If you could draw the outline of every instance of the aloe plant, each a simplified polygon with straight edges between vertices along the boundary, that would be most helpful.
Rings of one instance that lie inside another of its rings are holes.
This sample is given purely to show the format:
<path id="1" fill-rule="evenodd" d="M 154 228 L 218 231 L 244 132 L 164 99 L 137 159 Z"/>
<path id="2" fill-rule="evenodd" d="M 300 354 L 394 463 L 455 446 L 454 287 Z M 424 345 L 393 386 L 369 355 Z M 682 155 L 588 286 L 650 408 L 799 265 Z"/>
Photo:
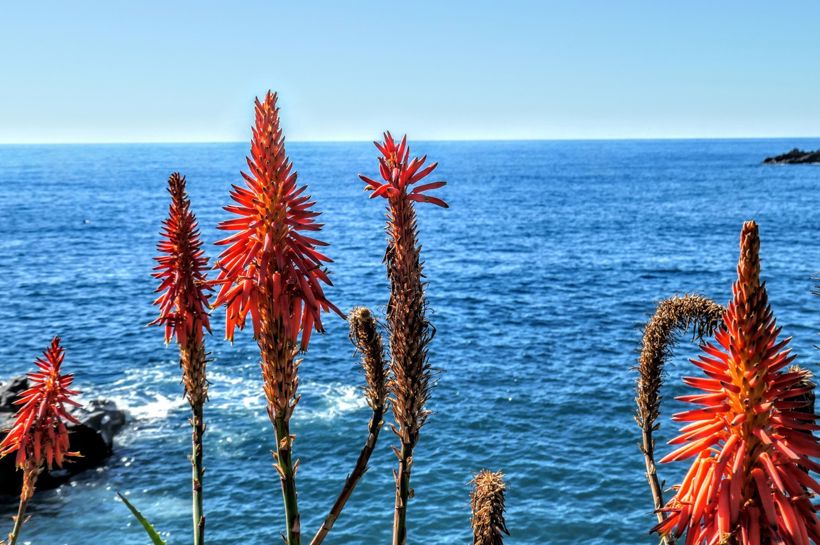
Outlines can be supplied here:
<path id="1" fill-rule="evenodd" d="M 401 443 L 396 452 L 398 467 L 395 474 L 396 486 L 393 538 L 393 545 L 404 545 L 407 540 L 407 504 L 411 496 L 410 481 L 414 450 L 419 439 L 421 429 L 430 414 L 426 406 L 431 389 L 431 366 L 428 359 L 428 347 L 435 332 L 427 318 L 425 293 L 416 218 L 415 202 L 428 202 L 444 208 L 448 206 L 442 199 L 428 195 L 429 191 L 444 186 L 446 182 L 440 181 L 416 185 L 436 169 L 437 163 L 425 165 L 427 156 L 410 160 L 410 150 L 405 136 L 398 145 L 388 131 L 382 143 L 374 143 L 380 153 L 379 162 L 380 182 L 361 174 L 371 198 L 382 197 L 388 201 L 388 242 L 385 259 L 390 287 L 390 297 L 387 308 L 387 323 L 390 334 L 390 366 L 392 377 L 388 384 L 392 398 L 391 403 L 396 424 L 394 430 Z"/>
<path id="2" fill-rule="evenodd" d="M 506 487 L 502 473 L 482 469 L 474 478 L 472 482 L 474 486 L 471 496 L 472 525 L 474 540 L 474 545 L 503 545 L 503 535 L 509 535 L 507 528 L 504 514 L 505 510 L 505 493 Z"/>
<path id="3" fill-rule="evenodd" d="M 152 545 L 166 545 L 166 543 L 154 527 L 143 515 L 125 496 L 118 492 L 116 493 L 119 498 L 129 510 L 142 527 L 151 541 Z"/>
<path id="4" fill-rule="evenodd" d="M 786 347 L 789 339 L 782 340 L 769 304 L 765 284 L 760 281 L 759 235 L 757 223 L 747 221 L 741 232 L 738 278 L 733 287 L 733 296 L 714 335 L 714 341 L 703 344 L 701 357 L 691 360 L 703 375 L 683 378 L 684 383 L 697 391 L 677 398 L 696 407 L 673 416 L 672 420 L 684 423 L 680 435 L 671 441 L 677 448 L 662 458 L 661 463 L 692 460 L 690 468 L 674 495 L 659 511 L 661 521 L 652 529 L 671 542 L 685 535 L 686 544 L 734 543 L 748 545 L 778 543 L 803 545 L 820 540 L 820 523 L 807 491 L 820 492 L 820 485 L 806 472 L 820 469 L 810 458 L 820 455 L 820 446 L 811 432 L 817 429 L 813 412 L 807 410 L 814 387 L 802 370 L 788 367 L 795 358 Z"/>
<path id="5" fill-rule="evenodd" d="M 64 348 L 60 344 L 60 337 L 55 337 L 44 352 L 43 357 L 34 360 L 38 370 L 27 375 L 32 387 L 21 393 L 15 403 L 22 406 L 17 413 L 12 427 L 0 444 L 0 458 L 16 453 L 15 466 L 23 472 L 23 485 L 20 493 L 18 509 L 13 528 L 8 537 L 7 545 L 15 545 L 26 518 L 25 514 L 28 503 L 34 494 L 38 476 L 44 468 L 62 467 L 65 459 L 81 454 L 69 451 L 70 445 L 66 422 L 78 423 L 65 406 L 80 406 L 73 399 L 79 392 L 70 389 L 74 375 L 61 373 L 65 354 Z"/>
<path id="6" fill-rule="evenodd" d="M 186 179 L 178 173 L 173 173 L 168 180 L 168 191 L 171 197 L 168 217 L 163 224 L 162 238 L 158 245 L 159 256 L 154 277 L 161 281 L 156 291 L 160 293 L 154 304 L 160 306 L 160 316 L 150 324 L 164 326 L 166 345 L 174 339 L 179 346 L 179 359 L 183 377 L 184 393 L 191 407 L 192 451 L 190 458 L 192 466 L 192 501 L 193 545 L 204 545 L 205 519 L 203 507 L 203 485 L 204 469 L 203 464 L 204 404 L 207 399 L 206 356 L 204 341 L 204 331 L 210 332 L 210 324 L 207 309 L 211 288 L 207 279 L 208 261 L 202 248 L 196 216 L 191 210 L 186 188 Z"/>
<path id="7" fill-rule="evenodd" d="M 159 247 L 157 272 L 160 315 L 152 324 L 165 326 L 165 342 L 178 341 L 186 395 L 192 407 L 193 445 L 192 460 L 194 545 L 204 545 L 204 516 L 202 509 L 202 409 L 207 396 L 204 331 L 210 332 L 208 301 L 213 285 L 219 289 L 211 308 L 226 307 L 226 338 L 232 342 L 237 329 L 244 330 L 248 317 L 261 354 L 261 366 L 268 413 L 276 438 L 275 466 L 279 477 L 285 516 L 285 540 L 288 545 L 299 545 L 303 535 L 296 483 L 299 461 L 294 459 L 291 418 L 299 401 L 299 368 L 313 331 L 323 332 L 322 313 L 332 312 L 345 317 L 326 297 L 323 287 L 331 284 L 326 266 L 332 261 L 318 249 L 328 245 L 315 237 L 321 228 L 306 186 L 297 184 L 297 174 L 287 156 L 275 93 L 268 92 L 262 101 L 255 100 L 256 113 L 247 172 L 242 172 L 244 185 L 234 185 L 230 195 L 234 203 L 224 209 L 235 217 L 219 224 L 219 228 L 232 234 L 217 243 L 225 247 L 214 266 L 219 277 L 209 282 L 197 224 L 186 193 L 184 176 L 174 173 L 169 180 L 171 203 Z M 386 357 L 385 348 L 376 318 L 367 308 L 357 307 L 349 315 L 350 338 L 361 358 L 366 384 L 364 395 L 372 412 L 365 444 L 332 507 L 310 543 L 320 545 L 330 532 L 364 474 L 375 448 L 388 406 L 392 406 L 399 441 L 393 543 L 404 545 L 407 539 L 406 516 L 414 449 L 429 413 L 426 404 L 430 394 L 432 372 L 426 351 L 435 331 L 426 318 L 425 293 L 414 203 L 426 202 L 447 208 L 446 202 L 427 193 L 446 184 L 442 181 L 418 184 L 437 168 L 435 163 L 426 165 L 426 157 L 411 159 L 406 137 L 398 145 L 387 132 L 383 143 L 377 143 L 382 183 L 361 175 L 372 197 L 382 196 L 388 201 L 388 245 L 385 259 L 391 288 L 387 311 L 390 357 Z M 504 485 L 500 474 L 484 471 L 476 477 L 473 496 L 475 533 L 478 545 L 498 545 L 507 529 L 504 520 Z M 155 545 L 164 543 L 155 528 L 125 497 L 120 496 Z"/>

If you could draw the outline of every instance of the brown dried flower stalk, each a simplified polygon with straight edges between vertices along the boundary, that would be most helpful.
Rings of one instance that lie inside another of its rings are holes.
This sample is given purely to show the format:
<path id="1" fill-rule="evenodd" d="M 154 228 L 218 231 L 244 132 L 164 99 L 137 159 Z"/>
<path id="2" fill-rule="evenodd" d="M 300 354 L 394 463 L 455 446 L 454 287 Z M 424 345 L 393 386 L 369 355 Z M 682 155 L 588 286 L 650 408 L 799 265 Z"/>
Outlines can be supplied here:
<path id="1" fill-rule="evenodd" d="M 447 204 L 440 199 L 430 196 L 426 192 L 442 187 L 446 182 L 440 181 L 415 185 L 436 169 L 437 163 L 424 166 L 427 156 L 410 160 L 410 150 L 405 137 L 397 144 L 388 131 L 384 136 L 384 142 L 375 144 L 380 153 L 379 162 L 381 182 L 361 175 L 372 198 L 380 196 L 388 200 L 388 243 L 385 259 L 391 290 L 387 311 L 387 319 L 390 335 L 391 369 L 393 377 L 388 383 L 396 425 L 393 429 L 400 439 L 401 448 L 395 451 L 399 461 L 396 476 L 396 491 L 393 536 L 393 545 L 405 545 L 407 537 L 406 520 L 407 501 L 412 495 L 410 484 L 414 449 L 418 441 L 420 430 L 429 415 L 426 405 L 430 394 L 431 369 L 427 353 L 434 331 L 426 316 L 425 284 L 423 276 L 415 208 L 415 202 L 426 202 L 446 208 Z"/>
<path id="2" fill-rule="evenodd" d="M 349 315 L 350 337 L 361 357 L 366 383 L 365 395 L 372 412 L 368 428 L 368 437 L 352 472 L 348 475 L 343 488 L 327 517 L 311 542 L 311 545 L 320 545 L 337 519 L 358 482 L 368 469 L 367 465 L 375 447 L 382 426 L 387 400 L 386 378 L 388 369 L 384 354 L 382 338 L 378 331 L 377 322 L 368 308 L 357 307 Z"/>
<path id="3" fill-rule="evenodd" d="M 474 488 L 471 494 L 472 523 L 474 538 L 474 545 L 503 545 L 503 534 L 509 535 L 504 518 L 505 504 L 504 496 L 506 487 L 501 472 L 492 472 L 488 470 L 481 470 L 473 480 Z"/>
<path id="4" fill-rule="evenodd" d="M 378 330 L 377 323 L 370 310 L 364 307 L 357 307 L 352 310 L 348 318 L 350 326 L 350 337 L 361 357 L 367 385 L 365 393 L 369 406 L 374 409 L 385 406 L 387 398 L 387 388 L 386 379 L 388 370 L 385 358 L 382 337 Z"/>
<path id="5" fill-rule="evenodd" d="M 655 423 L 659 415 L 664 365 L 672 353 L 678 333 L 694 328 L 694 338 L 699 339 L 712 334 L 721 322 L 724 308 L 707 298 L 693 294 L 669 298 L 660 302 L 655 313 L 645 327 L 638 367 L 639 374 L 636 390 L 637 409 L 635 418 L 642 431 L 642 450 L 645 460 L 647 476 L 659 522 L 663 521 L 664 514 L 660 511 L 664 504 L 661 485 L 657 476 L 654 454 L 655 442 L 651 435 L 660 425 Z M 671 536 L 665 538 L 667 544 L 673 543 Z"/>

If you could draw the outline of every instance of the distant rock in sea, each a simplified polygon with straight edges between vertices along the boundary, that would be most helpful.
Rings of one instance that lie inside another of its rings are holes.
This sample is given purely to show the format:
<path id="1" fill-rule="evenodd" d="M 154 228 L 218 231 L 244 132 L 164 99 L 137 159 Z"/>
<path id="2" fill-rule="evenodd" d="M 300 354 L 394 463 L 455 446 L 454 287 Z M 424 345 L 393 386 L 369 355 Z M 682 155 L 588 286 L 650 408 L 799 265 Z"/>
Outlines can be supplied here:
<path id="1" fill-rule="evenodd" d="M 114 436 L 124 425 L 126 421 L 125 411 L 118 409 L 114 401 L 99 399 L 84 403 L 83 407 L 72 410 L 72 415 L 79 420 L 79 424 L 69 423 L 67 427 L 69 431 L 70 451 L 79 451 L 83 456 L 66 460 L 62 469 L 44 470 L 37 481 L 37 488 L 43 489 L 54 488 L 64 483 L 72 476 L 85 470 L 102 466 L 107 458 L 112 454 Z M 0 385 L 0 440 L 4 436 L 13 423 L 15 413 L 20 407 L 13 404 L 18 394 L 29 387 L 27 376 L 18 376 Z M 22 482 L 22 472 L 16 471 L 14 454 L 0 460 L 0 495 L 18 495 Z"/>
<path id="2" fill-rule="evenodd" d="M 799 164 L 820 163 L 820 150 L 814 151 L 806 151 L 795 148 L 784 154 L 766 158 L 763 162 L 765 164 Z"/>

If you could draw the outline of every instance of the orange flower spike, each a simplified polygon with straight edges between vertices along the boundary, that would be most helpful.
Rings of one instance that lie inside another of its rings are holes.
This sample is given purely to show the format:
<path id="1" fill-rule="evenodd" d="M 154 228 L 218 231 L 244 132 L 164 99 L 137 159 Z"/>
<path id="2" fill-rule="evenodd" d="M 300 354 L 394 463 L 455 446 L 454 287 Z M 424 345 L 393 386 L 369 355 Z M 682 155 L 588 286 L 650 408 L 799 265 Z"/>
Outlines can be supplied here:
<path id="1" fill-rule="evenodd" d="M 186 179 L 178 173 L 173 173 L 168 180 L 168 191 L 172 197 L 168 217 L 163 223 L 162 238 L 157 247 L 161 255 L 155 259 L 158 264 L 153 275 L 161 282 L 156 291 L 161 295 L 153 302 L 160 307 L 160 316 L 148 325 L 164 325 L 166 344 L 174 337 L 180 346 L 187 346 L 189 337 L 194 336 L 197 343 L 202 343 L 203 328 L 210 332 L 209 316 L 207 311 L 211 288 L 206 278 L 208 260 L 204 254 L 196 217 L 190 208 L 190 201 L 186 192 Z"/>
<path id="2" fill-rule="evenodd" d="M 218 283 L 221 287 L 213 306 L 225 305 L 227 309 L 226 338 L 233 341 L 235 328 L 243 329 L 249 312 L 253 323 L 254 337 L 259 338 L 262 318 L 260 312 L 279 321 L 295 344 L 301 331 L 301 350 L 307 349 L 312 330 L 323 332 L 321 312 L 331 310 L 343 316 L 326 298 L 321 284 L 332 285 L 323 265 L 332 261 L 315 249 L 327 243 L 305 235 L 305 231 L 319 231 L 323 226 L 314 220 L 320 214 L 312 210 L 314 203 L 306 192 L 307 186 L 297 187 L 297 175 L 285 152 L 284 139 L 279 123 L 277 95 L 268 92 L 263 102 L 255 101 L 256 114 L 247 173 L 241 172 L 246 187 L 234 185 L 231 196 L 235 204 L 224 208 L 238 217 L 221 223 L 218 228 L 236 233 L 217 243 L 228 247 L 220 254 Z"/>
<path id="3" fill-rule="evenodd" d="M 819 491 L 820 486 L 803 468 L 820 469 L 810 458 L 820 455 L 820 445 L 812 434 L 817 416 L 800 412 L 809 402 L 799 397 L 812 389 L 798 386 L 803 378 L 803 373 L 782 371 L 795 359 L 786 348 L 789 339 L 778 342 L 779 332 L 769 305 L 765 285 L 760 282 L 759 238 L 757 224 L 748 221 L 742 228 L 737 280 L 733 287 L 733 298 L 724 314 L 723 327 L 715 336 L 715 343 L 703 345 L 704 355 L 692 362 L 709 377 L 686 377 L 683 382 L 704 392 L 700 395 L 687 395 L 678 399 L 702 407 L 674 415 L 673 420 L 686 422 L 679 437 L 669 443 L 683 445 L 663 458 L 662 463 L 695 457 L 696 472 L 690 470 L 684 483 L 663 510 L 670 515 L 653 530 L 666 534 L 674 531 L 678 537 L 686 526 L 686 544 L 721 543 L 730 538 L 742 544 L 775 543 L 805 545 L 820 538 L 820 522 L 806 490 Z"/>
<path id="4" fill-rule="evenodd" d="M 70 415 L 66 406 L 80 406 L 70 398 L 79 393 L 70 389 L 74 375 L 61 375 L 61 368 L 64 358 L 64 350 L 60 345 L 60 337 L 55 337 L 44 353 L 43 357 L 34 361 L 39 370 L 27 375 L 32 387 L 21 393 L 15 403 L 21 406 L 11 429 L 0 444 L 0 458 L 16 452 L 16 466 L 21 469 L 47 467 L 51 469 L 55 464 L 61 468 L 65 457 L 79 455 L 69 451 L 69 438 L 65 422 L 79 423 L 76 419 Z"/>

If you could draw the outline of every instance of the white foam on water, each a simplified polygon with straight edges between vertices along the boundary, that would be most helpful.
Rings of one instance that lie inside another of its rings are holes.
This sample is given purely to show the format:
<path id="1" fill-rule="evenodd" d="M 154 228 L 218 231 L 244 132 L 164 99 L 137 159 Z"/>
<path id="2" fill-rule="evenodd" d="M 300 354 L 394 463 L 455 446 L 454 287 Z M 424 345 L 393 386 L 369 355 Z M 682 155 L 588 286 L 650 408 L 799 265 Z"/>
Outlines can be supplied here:
<path id="1" fill-rule="evenodd" d="M 178 367 L 172 362 L 162 362 L 153 367 L 143 367 L 127 371 L 125 376 L 114 383 L 108 391 L 101 394 L 114 401 L 134 419 L 140 421 L 157 422 L 165 420 L 173 413 L 187 408 L 187 402 L 182 394 L 182 388 Z M 362 390 L 358 386 L 334 382 L 330 383 L 304 382 L 298 389 L 302 397 L 295 417 L 303 421 L 319 420 L 327 421 L 367 407 Z M 235 413 L 245 412 L 257 415 L 260 420 L 267 420 L 265 399 L 262 388 L 261 377 L 251 377 L 211 370 L 209 374 L 210 383 L 208 411 Z"/>
<path id="2" fill-rule="evenodd" d="M 299 393 L 302 397 L 295 413 L 295 418 L 305 421 L 320 420 L 325 421 L 334 419 L 345 414 L 359 410 L 367 406 L 363 393 L 359 387 L 340 383 L 325 383 L 309 382 L 299 386 Z M 266 409 L 266 402 L 262 389 L 261 382 L 253 381 L 252 384 L 246 383 L 239 384 L 235 387 L 226 390 L 220 390 L 218 397 L 212 389 L 209 407 L 213 410 L 220 410 L 249 412 L 257 415 L 259 420 L 267 420 Z"/>
<path id="3" fill-rule="evenodd" d="M 188 404 L 181 394 L 172 398 L 159 394 L 153 394 L 153 400 L 148 402 L 140 401 L 138 405 L 129 400 L 122 400 L 124 407 L 133 418 L 140 420 L 161 420 L 167 418 L 170 413 L 183 408 Z"/>
<path id="4" fill-rule="evenodd" d="M 342 415 L 362 409 L 367 406 L 363 393 L 360 388 L 351 385 L 339 384 L 322 384 L 312 383 L 305 386 L 305 390 L 319 398 L 302 412 L 302 418 L 310 420 L 332 420 Z"/>

